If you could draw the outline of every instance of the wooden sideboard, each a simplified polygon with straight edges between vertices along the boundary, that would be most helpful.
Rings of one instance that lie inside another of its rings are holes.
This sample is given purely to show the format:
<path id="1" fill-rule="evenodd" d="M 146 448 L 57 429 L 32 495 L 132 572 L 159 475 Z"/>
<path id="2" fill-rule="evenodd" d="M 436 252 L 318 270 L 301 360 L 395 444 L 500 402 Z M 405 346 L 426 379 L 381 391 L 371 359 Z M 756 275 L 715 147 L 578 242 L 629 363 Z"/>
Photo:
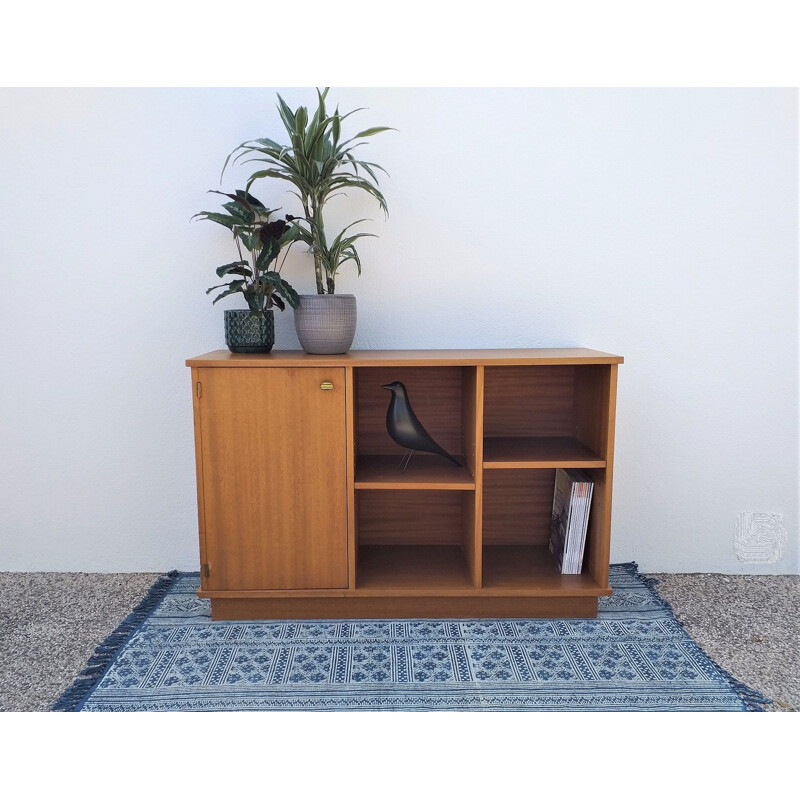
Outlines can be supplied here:
<path id="1" fill-rule="evenodd" d="M 608 579 L 617 370 L 622 357 L 581 348 L 565 349 L 354 351 L 344 355 L 315 356 L 289 350 L 254 356 L 217 351 L 188 360 L 193 386 L 202 597 L 211 599 L 213 619 L 470 617 L 594 617 L 598 596 L 611 594 Z M 595 482 L 583 570 L 580 575 L 559 575 L 547 545 L 556 467 L 581 467 Z M 417 416 L 436 440 L 464 464 L 458 468 L 439 456 L 415 454 L 405 472 L 397 468 L 404 451 L 386 433 L 385 416 L 390 396 L 381 384 L 403 381 Z"/>

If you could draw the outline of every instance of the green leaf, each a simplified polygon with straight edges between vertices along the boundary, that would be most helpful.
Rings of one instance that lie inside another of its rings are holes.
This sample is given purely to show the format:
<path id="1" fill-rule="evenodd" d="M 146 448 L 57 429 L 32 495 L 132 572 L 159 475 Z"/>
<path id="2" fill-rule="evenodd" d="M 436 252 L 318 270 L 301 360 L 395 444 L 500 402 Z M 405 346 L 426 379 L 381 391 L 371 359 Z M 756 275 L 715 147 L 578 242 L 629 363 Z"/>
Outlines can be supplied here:
<path id="1" fill-rule="evenodd" d="M 255 314 L 259 314 L 263 312 L 264 301 L 265 295 L 257 293 L 251 289 L 243 292 L 251 313 Z"/>
<path id="2" fill-rule="evenodd" d="M 366 179 L 351 175 L 338 175 L 330 181 L 330 191 L 341 188 L 358 188 L 364 190 L 377 199 L 384 213 L 388 215 L 388 210 L 385 199 L 381 191 Z"/>
<path id="3" fill-rule="evenodd" d="M 306 130 L 306 126 L 308 122 L 308 112 L 306 108 L 302 106 L 300 106 L 295 114 L 295 131 L 302 141 L 305 136 Z"/>
<path id="4" fill-rule="evenodd" d="M 227 155 L 220 174 L 220 182 L 221 184 L 225 171 L 229 164 L 231 157 L 236 153 L 243 149 L 247 143 L 245 141 Z"/>
<path id="5" fill-rule="evenodd" d="M 264 282 L 276 287 L 280 285 L 281 279 L 280 274 L 275 271 L 267 271 L 262 274 L 261 278 Z"/>
<path id="6" fill-rule="evenodd" d="M 230 216 L 218 213 L 208 212 L 204 212 L 194 215 L 193 219 L 197 217 L 217 223 L 231 230 L 238 224 L 237 220 Z"/>
<path id="7" fill-rule="evenodd" d="M 342 248 L 351 247 L 358 239 L 368 237 L 372 237 L 377 238 L 376 234 L 370 233 L 358 233 L 351 236 L 345 238 L 341 240 L 340 244 Z"/>
<path id="8" fill-rule="evenodd" d="M 355 247 L 351 245 L 344 249 L 341 254 L 341 258 L 338 262 L 336 269 L 336 271 L 344 264 L 348 261 L 353 260 L 356 262 L 359 276 L 361 275 L 361 262 Z"/>
<path id="9" fill-rule="evenodd" d="M 282 279 L 281 278 L 279 284 L 276 289 L 276 292 L 285 298 L 291 307 L 296 309 L 299 305 L 299 295 L 289 283 Z"/>
<path id="10" fill-rule="evenodd" d="M 244 280 L 231 281 L 229 284 L 222 284 L 229 287 L 227 290 L 221 293 L 213 300 L 212 305 L 221 299 L 231 294 L 243 291 L 242 287 L 246 284 Z M 216 289 L 221 287 L 212 287 Z M 206 292 L 209 293 L 211 289 Z"/>
<path id="11" fill-rule="evenodd" d="M 237 222 L 237 225 L 249 225 L 254 221 L 255 217 L 254 213 L 244 208 L 237 202 L 231 202 L 223 204 L 223 206 Z"/>
<path id="12" fill-rule="evenodd" d="M 298 232 L 298 228 L 290 223 L 290 227 L 278 241 L 279 250 L 281 250 L 288 245 L 292 244 L 300 239 L 300 235 Z"/>
<path id="13" fill-rule="evenodd" d="M 383 126 L 378 126 L 376 127 L 372 127 L 360 132 L 353 137 L 353 139 L 363 138 L 371 136 L 384 131 L 393 130 L 397 130 L 391 127 Z"/>
<path id="14" fill-rule="evenodd" d="M 252 277 L 252 272 L 248 267 L 248 262 L 244 261 L 237 261 L 221 266 L 216 269 L 216 273 L 218 277 L 222 277 L 227 274 L 236 274 L 248 277 Z"/>
<path id="15" fill-rule="evenodd" d="M 339 116 L 342 122 L 350 116 L 361 111 L 366 110 L 366 107 L 359 107 L 357 108 L 352 110 L 343 115 Z"/>
<path id="16" fill-rule="evenodd" d="M 274 149 L 279 151 L 284 147 L 273 140 L 266 138 L 260 138 L 253 141 L 257 143 Z"/>
<path id="17" fill-rule="evenodd" d="M 265 210 L 265 206 L 256 198 L 248 192 L 240 189 L 233 194 L 217 190 L 209 190 L 209 193 L 215 193 L 229 198 L 238 207 L 249 212 L 254 213 L 258 210 Z M 231 204 L 227 204 L 223 207 L 226 207 Z"/>
<path id="18" fill-rule="evenodd" d="M 280 249 L 278 241 L 274 240 L 269 240 L 264 246 L 256 261 L 256 268 L 260 271 L 265 269 L 278 256 Z"/>
<path id="19" fill-rule="evenodd" d="M 373 166 L 388 175 L 385 169 L 376 164 L 369 162 L 353 159 L 354 168 L 357 170 L 358 166 L 365 170 L 371 177 L 376 185 L 380 182 L 372 168 Z"/>
<path id="20" fill-rule="evenodd" d="M 282 98 L 278 94 L 279 111 L 284 125 L 287 131 L 292 135 L 296 130 L 295 116 L 294 114 Z"/>
<path id="21" fill-rule="evenodd" d="M 236 236 L 248 252 L 252 252 L 261 244 L 257 233 L 252 233 L 252 226 L 238 227 L 235 232 Z"/>
<path id="22" fill-rule="evenodd" d="M 287 181 L 294 184 L 300 191 L 309 194 L 311 187 L 299 172 L 292 172 L 284 170 L 267 169 L 254 172 L 247 181 L 248 190 L 256 180 L 267 178 L 274 178 Z"/>
<path id="23" fill-rule="evenodd" d="M 311 232 L 297 223 L 295 220 L 292 224 L 295 230 L 297 238 L 296 241 L 301 241 L 311 247 L 313 244 L 313 237 Z"/>
<path id="24" fill-rule="evenodd" d="M 285 309 L 285 304 L 282 298 L 276 293 L 271 293 L 268 298 L 269 307 L 276 306 L 279 310 L 284 311 Z"/>

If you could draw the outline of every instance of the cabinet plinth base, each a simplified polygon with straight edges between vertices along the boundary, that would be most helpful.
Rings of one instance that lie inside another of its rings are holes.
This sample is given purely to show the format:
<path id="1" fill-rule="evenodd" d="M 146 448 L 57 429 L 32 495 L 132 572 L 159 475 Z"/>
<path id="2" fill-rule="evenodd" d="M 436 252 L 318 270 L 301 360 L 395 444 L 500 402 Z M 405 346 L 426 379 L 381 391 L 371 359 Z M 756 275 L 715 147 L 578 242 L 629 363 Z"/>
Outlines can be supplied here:
<path id="1" fill-rule="evenodd" d="M 211 600 L 213 620 L 335 619 L 403 618 L 593 618 L 597 616 L 597 598 L 592 596 L 572 597 L 527 597 L 515 596 L 493 597 L 454 597 L 397 596 L 393 597 L 275 598 L 249 598 L 223 599 L 215 598 Z"/>

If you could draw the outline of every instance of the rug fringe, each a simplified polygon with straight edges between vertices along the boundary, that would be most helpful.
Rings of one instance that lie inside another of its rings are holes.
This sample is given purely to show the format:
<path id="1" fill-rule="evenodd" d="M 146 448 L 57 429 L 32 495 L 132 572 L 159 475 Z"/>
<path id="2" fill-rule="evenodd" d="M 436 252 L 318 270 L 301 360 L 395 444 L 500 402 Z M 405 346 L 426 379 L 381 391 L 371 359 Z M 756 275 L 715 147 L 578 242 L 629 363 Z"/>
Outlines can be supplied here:
<path id="1" fill-rule="evenodd" d="M 51 708 L 52 711 L 75 711 L 91 691 L 99 682 L 111 664 L 116 654 L 122 646 L 139 628 L 167 593 L 180 573 L 174 570 L 159 577 L 143 599 L 112 633 L 97 647 L 84 668 L 74 682 Z"/>
<path id="2" fill-rule="evenodd" d="M 762 706 L 773 703 L 771 699 L 737 679 L 727 670 L 720 665 L 703 650 L 698 647 L 702 653 L 730 684 L 731 688 L 740 698 L 748 711 L 761 712 L 765 710 Z M 645 586 L 673 615 L 679 626 L 685 631 L 683 624 L 681 623 L 670 602 L 663 598 L 654 588 L 660 580 L 639 573 L 637 562 L 629 562 L 623 564 L 615 565 L 625 569 L 629 574 L 637 576 L 643 582 Z"/>

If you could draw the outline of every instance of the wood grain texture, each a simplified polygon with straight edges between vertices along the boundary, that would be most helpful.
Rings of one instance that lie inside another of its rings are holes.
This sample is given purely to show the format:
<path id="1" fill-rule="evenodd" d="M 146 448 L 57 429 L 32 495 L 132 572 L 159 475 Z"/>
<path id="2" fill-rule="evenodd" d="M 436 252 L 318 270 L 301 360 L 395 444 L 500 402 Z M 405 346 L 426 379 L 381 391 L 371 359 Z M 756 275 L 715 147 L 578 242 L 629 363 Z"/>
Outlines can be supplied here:
<path id="1" fill-rule="evenodd" d="M 475 487 L 475 481 L 465 466 L 459 468 L 439 455 L 429 455 L 414 453 L 405 471 L 398 468 L 400 457 L 396 455 L 360 455 L 356 464 L 355 489 L 379 490 L 384 489 L 403 489 L 408 490 L 425 489 L 473 491 Z"/>
<path id="2" fill-rule="evenodd" d="M 199 381 L 199 369 L 191 369 L 195 455 L 197 504 L 201 584 L 201 588 L 208 588 L 203 566 L 207 561 L 205 514 L 205 505 L 203 487 L 203 454 L 200 409 L 200 400 L 198 387 Z"/>
<path id="3" fill-rule="evenodd" d="M 435 440 L 451 454 L 457 456 L 462 454 L 462 372 L 460 367 L 446 366 L 442 367 L 423 367 L 359 368 L 354 371 L 357 388 L 357 402 L 356 417 L 358 444 L 358 454 L 363 455 L 396 455 L 398 460 L 406 450 L 391 439 L 386 428 L 386 416 L 391 394 L 382 385 L 395 381 L 404 382 L 414 412 L 422 424 Z"/>
<path id="4" fill-rule="evenodd" d="M 356 441 L 355 408 L 356 404 L 354 370 L 349 367 L 345 369 L 345 404 L 347 479 L 347 550 L 348 572 L 348 587 L 355 587 L 356 581 L 358 543 L 357 520 L 357 509 L 355 488 L 356 458 L 357 460 Z"/>
<path id="5" fill-rule="evenodd" d="M 363 546 L 372 544 L 421 545 L 461 545 L 464 522 L 464 492 L 452 491 L 358 490 L 358 529 L 359 549 L 363 552 Z"/>
<path id="6" fill-rule="evenodd" d="M 307 619 L 343 619 L 450 618 L 593 618 L 597 616 L 597 598 L 590 596 L 466 596 L 392 596 L 256 598 L 250 599 L 212 599 L 212 620 Z"/>
<path id="7" fill-rule="evenodd" d="M 243 356 L 222 351 L 189 360 L 194 380 L 204 381 L 203 398 L 194 397 L 201 561 L 211 561 L 211 576 L 203 581 L 200 596 L 210 597 L 215 618 L 334 618 L 420 616 L 596 616 L 596 596 L 607 594 L 617 370 L 618 356 L 578 348 L 553 350 L 389 351 L 352 352 L 344 356 L 317 356 L 277 351 L 265 356 Z M 560 576 L 547 549 L 555 466 L 580 466 L 588 470 L 595 483 L 583 575 Z M 406 476 L 394 468 L 403 451 L 387 435 L 384 421 L 390 395 L 379 386 L 396 379 L 406 383 L 416 413 L 435 439 L 465 462 L 462 472 L 433 456 L 415 455 Z M 291 392 L 286 381 L 313 375 L 313 385 L 320 398 L 337 397 L 335 414 L 317 406 L 310 390 Z M 259 496 L 274 513 L 266 516 L 263 506 L 247 502 Z M 335 391 L 319 392 L 322 380 L 332 380 Z M 313 505 L 322 496 L 328 516 Z M 282 487 L 280 493 L 264 492 L 262 486 Z M 271 525 L 268 537 L 262 534 L 265 518 Z M 248 428 L 254 417 L 267 423 Z M 211 411 L 210 396 L 219 402 Z"/>
<path id="8" fill-rule="evenodd" d="M 462 368 L 462 399 L 461 408 L 462 450 L 465 463 L 470 475 L 474 476 L 481 462 L 479 451 L 482 445 L 482 438 L 479 434 L 479 427 L 482 431 L 482 389 L 483 367 Z"/>
<path id="9" fill-rule="evenodd" d="M 288 351 L 274 350 L 268 354 L 238 354 L 223 350 L 214 351 L 186 360 L 187 366 L 234 367 L 329 366 L 450 366 L 455 365 L 459 366 L 519 364 L 618 364 L 623 362 L 623 357 L 585 348 L 519 348 L 512 349 L 424 350 L 385 350 L 353 351 L 340 355 L 312 355 L 299 351 Z"/>
<path id="10" fill-rule="evenodd" d="M 422 592 L 433 589 L 469 589 L 472 585 L 471 577 L 460 544 L 456 546 L 361 546 L 358 588 L 364 590 L 378 590 L 390 593 L 396 590 L 409 589 Z"/>
<path id="11" fill-rule="evenodd" d="M 474 477 L 476 491 L 465 507 L 465 520 L 462 546 L 474 587 L 480 587 L 482 582 L 482 542 L 483 454 L 484 366 L 477 366 L 473 368 L 463 368 L 462 384 L 463 388 L 462 423 L 464 448 L 464 455 L 467 465 Z"/>
<path id="12" fill-rule="evenodd" d="M 602 439 L 606 442 L 606 469 L 591 472 L 595 480 L 585 554 L 585 563 L 597 583 L 602 586 L 607 586 L 609 569 L 612 501 L 616 406 L 618 370 L 617 366 L 611 366 L 607 372 L 607 403 L 604 407 L 605 415 L 605 432 Z"/>
<path id="13" fill-rule="evenodd" d="M 461 547 L 466 563 L 472 586 L 477 588 L 481 587 L 481 547 L 478 532 L 480 521 L 478 501 L 476 492 L 463 495 L 463 517 Z"/>
<path id="14" fill-rule="evenodd" d="M 225 370 L 201 368 L 198 376 L 203 386 L 200 406 L 207 561 L 211 571 L 205 585 L 213 589 L 255 589 L 347 586 L 347 505 L 345 411 L 345 377 L 343 369 L 289 368 L 278 370 Z M 322 381 L 333 381 L 333 391 L 320 391 Z"/>
<path id="15" fill-rule="evenodd" d="M 607 469 L 587 470 L 587 472 L 594 484 L 587 530 L 587 535 L 584 554 L 584 570 L 588 571 L 599 585 L 608 585 L 608 566 L 602 563 L 603 557 L 608 557 L 610 539 L 609 535 L 610 523 L 607 483 Z"/>
<path id="16" fill-rule="evenodd" d="M 547 546 L 516 545 L 518 546 L 488 546 L 484 548 L 484 589 L 488 590 L 517 588 L 523 589 L 535 586 L 540 590 L 549 587 L 562 594 L 579 593 L 583 591 L 596 594 L 597 586 L 589 570 L 579 575 L 563 575 L 559 573 L 556 563 Z"/>
<path id="17" fill-rule="evenodd" d="M 610 374 L 613 367 L 604 365 L 581 366 L 575 369 L 575 395 L 576 437 L 581 442 L 604 459 L 606 455 L 609 442 L 609 429 L 608 425 L 610 396 Z M 605 466 L 601 464 L 593 466 Z"/>
<path id="18" fill-rule="evenodd" d="M 601 456 L 574 437 L 487 437 L 484 441 L 484 469 L 498 469 L 594 467 L 604 467 L 606 462 Z"/>
<path id="19" fill-rule="evenodd" d="M 487 366 L 485 370 L 484 437 L 574 437 L 576 432 L 574 405 L 574 366 Z"/>
<path id="20" fill-rule="evenodd" d="M 555 469 L 537 470 L 486 470 L 483 474 L 483 529 L 482 534 L 484 553 L 487 545 L 545 545 L 548 541 L 555 477 Z"/>

